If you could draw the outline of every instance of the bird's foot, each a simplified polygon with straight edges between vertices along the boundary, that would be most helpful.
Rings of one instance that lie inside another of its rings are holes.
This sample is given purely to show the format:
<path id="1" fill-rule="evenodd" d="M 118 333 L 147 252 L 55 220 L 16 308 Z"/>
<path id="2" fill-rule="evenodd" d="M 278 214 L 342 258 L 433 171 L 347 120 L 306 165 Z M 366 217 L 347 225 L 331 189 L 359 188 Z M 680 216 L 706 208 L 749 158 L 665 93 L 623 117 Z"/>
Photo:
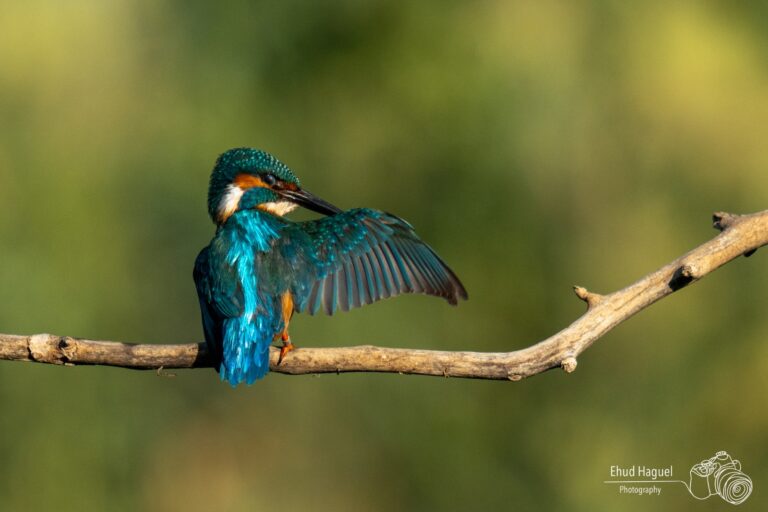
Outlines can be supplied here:
<path id="1" fill-rule="evenodd" d="M 290 340 L 287 336 L 283 336 L 283 344 L 280 349 L 280 353 L 277 365 L 280 365 L 286 354 L 291 351 L 295 349 L 295 347 Z"/>

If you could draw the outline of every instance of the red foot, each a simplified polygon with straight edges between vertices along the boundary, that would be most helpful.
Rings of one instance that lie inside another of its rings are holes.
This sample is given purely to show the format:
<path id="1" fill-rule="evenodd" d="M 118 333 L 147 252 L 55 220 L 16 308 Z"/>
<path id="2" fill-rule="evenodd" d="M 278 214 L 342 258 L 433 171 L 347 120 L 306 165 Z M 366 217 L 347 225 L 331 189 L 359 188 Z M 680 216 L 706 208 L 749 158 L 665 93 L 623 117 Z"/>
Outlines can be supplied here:
<path id="1" fill-rule="evenodd" d="M 287 353 L 295 349 L 295 347 L 286 336 L 283 339 L 283 344 L 280 350 L 279 360 L 277 364 L 280 365 L 283 359 Z"/>

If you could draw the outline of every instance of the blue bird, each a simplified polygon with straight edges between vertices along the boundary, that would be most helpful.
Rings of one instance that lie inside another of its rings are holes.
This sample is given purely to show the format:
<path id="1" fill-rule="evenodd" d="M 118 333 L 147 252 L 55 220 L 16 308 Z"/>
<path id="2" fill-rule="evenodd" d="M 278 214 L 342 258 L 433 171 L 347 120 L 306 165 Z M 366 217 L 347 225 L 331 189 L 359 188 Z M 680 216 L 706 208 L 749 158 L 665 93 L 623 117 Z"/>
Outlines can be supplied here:
<path id="1" fill-rule="evenodd" d="M 225 152 L 216 161 L 209 183 L 208 211 L 217 228 L 214 238 L 197 256 L 193 274 L 199 298 L 206 343 L 219 367 L 220 378 L 235 386 L 243 382 L 250 384 L 266 375 L 269 368 L 269 346 L 276 341 L 283 341 L 278 365 L 293 347 L 287 331 L 293 312 L 316 313 L 321 310 L 330 315 L 339 309 L 344 311 L 403 293 L 423 293 L 444 298 L 452 305 L 468 297 L 465 288 L 451 269 L 416 234 L 412 226 L 396 216 L 377 210 L 362 208 L 343 211 L 301 188 L 299 181 L 290 168 L 265 151 L 238 147 Z M 327 216 L 304 222 L 291 222 L 283 217 L 299 205 Z"/>

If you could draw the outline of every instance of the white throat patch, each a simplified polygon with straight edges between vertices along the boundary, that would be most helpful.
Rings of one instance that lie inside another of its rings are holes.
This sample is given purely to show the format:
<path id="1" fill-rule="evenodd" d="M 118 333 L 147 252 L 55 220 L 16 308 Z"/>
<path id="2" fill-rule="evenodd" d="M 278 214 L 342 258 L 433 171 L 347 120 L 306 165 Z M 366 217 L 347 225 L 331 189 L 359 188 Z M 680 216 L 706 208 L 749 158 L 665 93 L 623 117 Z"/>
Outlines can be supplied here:
<path id="1" fill-rule="evenodd" d="M 217 214 L 219 219 L 222 223 L 228 219 L 237 209 L 244 192 L 241 188 L 231 183 L 227 188 L 226 192 L 222 197 L 217 209 Z"/>
<path id="2" fill-rule="evenodd" d="M 258 206 L 258 208 L 269 213 L 279 216 L 283 216 L 287 214 L 296 209 L 298 205 L 287 201 L 281 201 L 275 202 L 264 203 Z"/>

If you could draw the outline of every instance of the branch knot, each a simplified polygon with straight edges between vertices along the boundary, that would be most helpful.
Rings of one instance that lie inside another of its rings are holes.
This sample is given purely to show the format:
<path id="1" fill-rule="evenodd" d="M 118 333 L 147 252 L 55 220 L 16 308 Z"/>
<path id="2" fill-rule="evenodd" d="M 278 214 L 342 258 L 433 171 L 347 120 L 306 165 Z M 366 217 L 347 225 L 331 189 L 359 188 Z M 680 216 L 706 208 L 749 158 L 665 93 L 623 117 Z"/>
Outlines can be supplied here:
<path id="1" fill-rule="evenodd" d="M 713 227 L 721 231 L 723 231 L 733 226 L 736 221 L 742 216 L 740 215 L 724 212 L 715 212 L 712 217 L 713 221 Z"/>
<path id="2" fill-rule="evenodd" d="M 571 373 L 575 371 L 577 366 L 577 359 L 573 356 L 569 356 L 562 361 L 561 364 L 562 369 L 567 373 Z"/>
<path id="3" fill-rule="evenodd" d="M 33 361 L 43 362 L 53 364 L 63 364 L 61 357 L 61 352 L 58 350 L 59 346 L 59 337 L 51 334 L 37 334 L 29 337 L 27 345 L 30 357 Z"/>

